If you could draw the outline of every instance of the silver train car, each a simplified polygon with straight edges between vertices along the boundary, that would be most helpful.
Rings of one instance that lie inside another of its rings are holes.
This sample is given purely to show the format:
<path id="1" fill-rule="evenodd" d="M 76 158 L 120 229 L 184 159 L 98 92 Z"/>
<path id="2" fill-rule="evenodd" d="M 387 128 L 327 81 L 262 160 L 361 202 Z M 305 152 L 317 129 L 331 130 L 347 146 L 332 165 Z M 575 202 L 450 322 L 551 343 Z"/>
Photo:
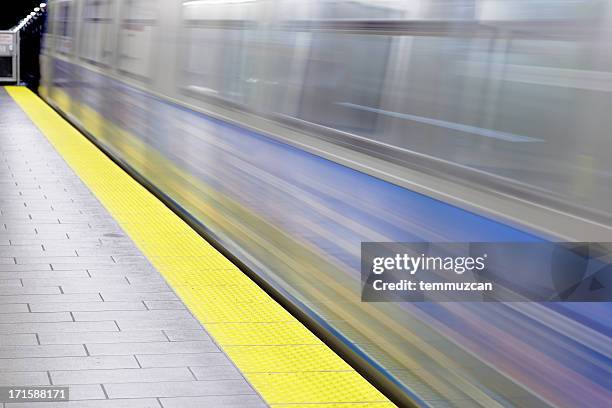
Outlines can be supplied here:
<path id="1" fill-rule="evenodd" d="M 150 185 L 301 314 L 398 401 L 423 406 L 604 407 L 612 400 L 612 331 L 610 303 L 426 303 L 370 303 L 360 301 L 360 246 L 362 242 L 463 242 L 612 241 L 612 1 L 602 0 L 77 0 L 49 0 L 49 18 L 42 57 L 41 96 L 109 153 Z"/>

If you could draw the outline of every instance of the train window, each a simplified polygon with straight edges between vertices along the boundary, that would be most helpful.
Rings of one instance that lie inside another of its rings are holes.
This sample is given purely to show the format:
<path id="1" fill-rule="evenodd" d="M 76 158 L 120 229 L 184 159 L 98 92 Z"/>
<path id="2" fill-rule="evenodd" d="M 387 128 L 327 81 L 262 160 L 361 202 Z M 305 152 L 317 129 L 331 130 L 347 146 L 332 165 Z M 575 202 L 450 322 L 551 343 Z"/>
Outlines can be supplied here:
<path id="1" fill-rule="evenodd" d="M 153 48 L 155 43 L 154 38 L 157 25 L 157 15 L 158 6 L 156 1 L 146 0 L 129 0 L 124 3 L 124 7 L 122 13 L 123 18 L 121 24 L 119 37 L 120 39 L 118 65 L 119 70 L 132 75 L 140 79 L 145 79 L 150 78 L 152 73 L 150 71 Z"/>
<path id="2" fill-rule="evenodd" d="M 52 53 L 55 47 L 55 41 L 56 11 L 55 4 L 50 0 L 48 3 L 52 6 L 48 10 L 46 26 L 46 30 L 42 44 L 42 50 L 41 52 L 45 55 Z"/>
<path id="3" fill-rule="evenodd" d="M 105 65 L 109 65 L 113 50 L 112 25 L 113 21 L 112 14 L 112 4 L 111 0 L 89 0 L 85 2 L 83 10 L 83 18 L 81 34 L 80 53 L 82 58 L 91 62 Z"/>
<path id="4" fill-rule="evenodd" d="M 246 103 L 249 97 L 256 87 L 258 79 L 253 74 L 254 65 L 248 63 L 249 57 L 255 50 L 246 50 L 242 45 L 247 32 L 239 30 L 231 30 L 200 28 L 189 28 L 188 37 L 186 63 L 184 67 L 185 72 L 183 85 L 189 90 L 202 95 L 216 97 L 240 104 Z"/>
<path id="5" fill-rule="evenodd" d="M 58 2 L 56 6 L 57 8 L 55 26 L 55 33 L 56 37 L 57 51 L 64 54 L 71 54 L 74 40 L 74 26 L 72 1 L 66 1 Z"/>
<path id="6" fill-rule="evenodd" d="M 310 34 L 307 53 L 300 62 L 303 66 L 302 72 L 300 97 L 295 106 L 284 104 L 275 106 L 275 112 L 307 122 L 363 136 L 369 136 L 376 132 L 378 122 L 376 113 L 349 108 L 353 105 L 366 106 L 376 108 L 380 105 L 384 90 L 387 67 L 391 51 L 391 40 L 389 36 L 379 35 L 365 35 L 318 32 Z M 290 54 L 276 60 L 285 64 L 291 64 L 295 57 Z"/>
<path id="7" fill-rule="evenodd" d="M 260 85 L 258 80 L 256 58 L 262 46 L 255 41 L 259 34 L 255 29 L 255 22 L 247 18 L 254 13 L 252 7 L 258 7 L 257 2 L 249 1 L 223 4 L 217 3 L 186 1 L 183 6 L 184 42 L 182 67 L 183 71 L 181 87 L 186 91 L 197 96 L 210 97 L 238 104 L 248 104 Z"/>
<path id="8" fill-rule="evenodd" d="M 480 0 L 477 9 L 477 18 L 491 24 L 513 21 L 513 22 L 534 20 L 540 22 L 555 20 L 564 20 L 575 19 L 579 20 L 597 17 L 601 6 L 605 2 L 599 2 L 591 0 L 581 0 L 549 2 L 538 1 L 532 2 L 522 2 L 514 0 Z"/>

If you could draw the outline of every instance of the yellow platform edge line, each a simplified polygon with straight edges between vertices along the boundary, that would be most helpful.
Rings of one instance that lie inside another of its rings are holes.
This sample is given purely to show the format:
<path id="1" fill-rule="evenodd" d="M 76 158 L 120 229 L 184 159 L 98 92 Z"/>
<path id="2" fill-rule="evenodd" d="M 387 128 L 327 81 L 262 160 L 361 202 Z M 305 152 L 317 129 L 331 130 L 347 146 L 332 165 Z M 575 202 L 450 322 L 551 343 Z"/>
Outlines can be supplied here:
<path id="1" fill-rule="evenodd" d="M 187 307 L 207 330 L 268 404 L 274 407 L 357 407 L 386 408 L 395 406 L 336 354 L 200 236 L 187 224 L 115 163 L 47 104 L 26 88 L 9 86 L 4 88 L 114 218 L 165 279 Z M 171 256 L 164 250 L 172 247 Z M 134 222 L 140 212 L 142 219 Z M 224 278 L 227 274 L 230 285 Z M 132 214 L 127 218 L 121 214 Z"/>

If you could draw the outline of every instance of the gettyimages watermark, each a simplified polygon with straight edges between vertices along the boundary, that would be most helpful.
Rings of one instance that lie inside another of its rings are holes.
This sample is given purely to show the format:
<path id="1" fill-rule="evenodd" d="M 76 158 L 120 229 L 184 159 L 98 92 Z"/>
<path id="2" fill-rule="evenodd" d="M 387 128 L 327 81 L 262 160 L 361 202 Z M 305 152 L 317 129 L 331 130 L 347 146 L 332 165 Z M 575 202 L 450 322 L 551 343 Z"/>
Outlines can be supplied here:
<path id="1" fill-rule="evenodd" d="M 516 243 L 397 243 L 363 242 L 361 248 L 361 267 L 362 301 L 368 302 L 479 301 L 573 301 L 579 302 L 612 301 L 612 243 L 552 243 L 546 242 Z"/>

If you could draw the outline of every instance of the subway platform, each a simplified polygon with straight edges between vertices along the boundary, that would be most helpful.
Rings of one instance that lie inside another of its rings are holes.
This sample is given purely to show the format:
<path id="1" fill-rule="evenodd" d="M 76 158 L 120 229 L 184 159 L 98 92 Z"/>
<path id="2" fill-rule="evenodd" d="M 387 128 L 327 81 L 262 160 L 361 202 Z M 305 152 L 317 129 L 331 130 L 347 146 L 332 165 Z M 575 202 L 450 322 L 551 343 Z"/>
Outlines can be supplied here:
<path id="1" fill-rule="evenodd" d="M 0 327 L 0 386 L 68 386 L 70 401 L 5 403 L 3 408 L 31 407 L 128 408 L 257 407 L 389 407 L 393 404 L 178 217 L 26 88 L 11 87 L 0 90 Z"/>

